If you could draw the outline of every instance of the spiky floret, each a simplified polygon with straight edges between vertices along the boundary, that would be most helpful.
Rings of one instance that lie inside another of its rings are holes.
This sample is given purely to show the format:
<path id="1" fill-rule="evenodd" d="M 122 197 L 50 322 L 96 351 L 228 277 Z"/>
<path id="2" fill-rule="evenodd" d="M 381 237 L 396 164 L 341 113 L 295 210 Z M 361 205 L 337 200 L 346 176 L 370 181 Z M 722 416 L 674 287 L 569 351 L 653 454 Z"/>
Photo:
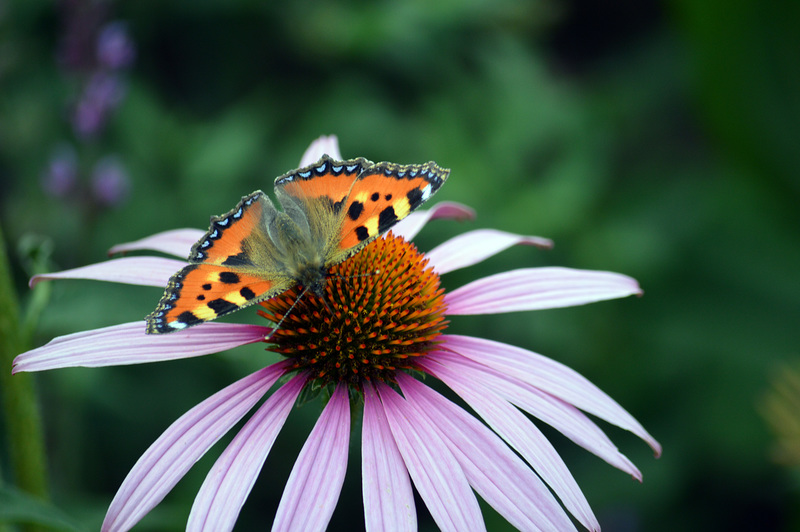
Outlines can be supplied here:
<path id="1" fill-rule="evenodd" d="M 309 290 L 297 301 L 303 287 L 297 287 L 261 304 L 264 308 L 262 315 L 274 322 L 284 321 L 268 341 L 275 344 L 272 350 L 292 359 L 296 370 L 306 372 L 319 387 L 334 383 L 345 383 L 358 390 L 364 381 L 375 380 L 394 383 L 397 370 L 416 370 L 415 358 L 426 355 L 437 344 L 436 339 L 448 323 L 445 318 L 444 289 L 440 287 L 439 277 L 428 265 L 428 260 L 410 243 L 389 233 L 386 237 L 375 240 L 356 255 L 330 269 L 324 291 L 324 300 Z"/>

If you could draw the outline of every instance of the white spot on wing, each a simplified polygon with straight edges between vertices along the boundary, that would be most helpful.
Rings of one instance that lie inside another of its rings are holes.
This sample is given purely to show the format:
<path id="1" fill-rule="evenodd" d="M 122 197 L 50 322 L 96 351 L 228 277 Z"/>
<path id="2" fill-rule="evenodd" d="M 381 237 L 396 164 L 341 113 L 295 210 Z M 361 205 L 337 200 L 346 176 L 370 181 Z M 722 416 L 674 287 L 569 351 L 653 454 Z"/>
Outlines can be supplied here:
<path id="1" fill-rule="evenodd" d="M 432 192 L 432 188 L 430 184 L 429 184 L 425 186 L 425 187 L 422 191 L 422 201 L 425 201 L 431 196 Z"/>

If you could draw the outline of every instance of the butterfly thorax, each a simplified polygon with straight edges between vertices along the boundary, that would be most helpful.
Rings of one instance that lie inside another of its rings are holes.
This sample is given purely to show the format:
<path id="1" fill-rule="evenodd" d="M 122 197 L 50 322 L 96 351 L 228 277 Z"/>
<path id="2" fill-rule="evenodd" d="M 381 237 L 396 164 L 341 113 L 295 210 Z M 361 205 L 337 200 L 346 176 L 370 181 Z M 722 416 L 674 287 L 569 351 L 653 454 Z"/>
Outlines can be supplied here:
<path id="1" fill-rule="evenodd" d="M 278 212 L 274 219 L 268 224 L 268 233 L 274 245 L 281 253 L 286 276 L 295 280 L 304 288 L 322 297 L 327 276 L 326 259 L 326 251 L 320 244 L 319 240 L 312 237 L 309 231 L 309 225 L 302 219 L 298 221 L 284 213 Z"/>

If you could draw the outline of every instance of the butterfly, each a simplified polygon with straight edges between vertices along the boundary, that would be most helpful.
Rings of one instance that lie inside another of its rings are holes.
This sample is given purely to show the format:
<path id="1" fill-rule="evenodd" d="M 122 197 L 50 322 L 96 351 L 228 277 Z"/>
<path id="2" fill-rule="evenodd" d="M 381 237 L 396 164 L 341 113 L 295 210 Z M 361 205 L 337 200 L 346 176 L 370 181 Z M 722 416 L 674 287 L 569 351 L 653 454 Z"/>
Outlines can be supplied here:
<path id="1" fill-rule="evenodd" d="M 278 211 L 268 196 L 260 190 L 246 196 L 226 215 L 212 216 L 209 230 L 192 248 L 186 266 L 172 276 L 155 310 L 146 317 L 146 332 L 151 334 L 177 331 L 208 321 L 273 297 L 296 286 L 322 297 L 329 269 L 360 251 L 366 245 L 383 234 L 430 198 L 448 178 L 450 170 L 442 168 L 432 161 L 421 165 L 402 165 L 386 162 L 374 163 L 363 158 L 340 161 L 325 155 L 315 164 L 286 173 L 275 180 L 275 195 L 282 209 Z"/>

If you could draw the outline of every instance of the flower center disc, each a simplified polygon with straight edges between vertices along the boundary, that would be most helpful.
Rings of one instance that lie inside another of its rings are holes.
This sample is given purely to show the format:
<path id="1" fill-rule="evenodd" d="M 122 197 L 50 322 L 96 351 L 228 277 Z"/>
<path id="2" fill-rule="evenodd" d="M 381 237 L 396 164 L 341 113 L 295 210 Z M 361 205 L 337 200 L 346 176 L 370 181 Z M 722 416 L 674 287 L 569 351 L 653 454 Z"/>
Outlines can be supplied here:
<path id="1" fill-rule="evenodd" d="M 323 386 L 329 383 L 346 383 L 360 390 L 363 380 L 395 381 L 394 374 L 398 369 L 415 369 L 415 357 L 423 356 L 436 345 L 436 338 L 446 326 L 444 297 L 439 278 L 427 264 L 428 260 L 410 243 L 389 233 L 386 237 L 375 240 L 354 256 L 328 270 L 325 301 L 308 291 L 289 313 L 302 290 L 298 286 L 261 304 L 265 310 L 260 314 L 276 323 L 285 317 L 281 329 L 277 329 L 269 341 L 275 344 L 274 351 L 295 360 L 293 369 L 306 370 Z"/>

